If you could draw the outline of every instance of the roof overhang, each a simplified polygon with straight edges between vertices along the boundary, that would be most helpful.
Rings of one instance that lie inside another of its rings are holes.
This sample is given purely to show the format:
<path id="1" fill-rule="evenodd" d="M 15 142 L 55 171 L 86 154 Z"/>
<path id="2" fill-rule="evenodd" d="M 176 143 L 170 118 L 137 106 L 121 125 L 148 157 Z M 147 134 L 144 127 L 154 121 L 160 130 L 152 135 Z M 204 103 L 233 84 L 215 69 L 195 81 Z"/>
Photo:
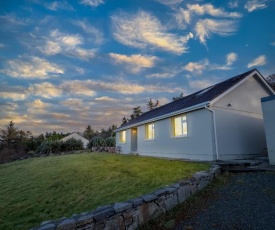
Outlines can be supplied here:
<path id="1" fill-rule="evenodd" d="M 118 132 L 124 130 L 135 127 L 145 124 L 160 120 L 171 117 L 175 116 L 180 114 L 189 112 L 207 107 L 211 104 L 209 103 L 211 102 L 207 101 L 187 108 L 170 113 L 157 117 L 140 122 L 127 126 L 122 127 L 115 130 L 114 131 L 114 132 Z"/>

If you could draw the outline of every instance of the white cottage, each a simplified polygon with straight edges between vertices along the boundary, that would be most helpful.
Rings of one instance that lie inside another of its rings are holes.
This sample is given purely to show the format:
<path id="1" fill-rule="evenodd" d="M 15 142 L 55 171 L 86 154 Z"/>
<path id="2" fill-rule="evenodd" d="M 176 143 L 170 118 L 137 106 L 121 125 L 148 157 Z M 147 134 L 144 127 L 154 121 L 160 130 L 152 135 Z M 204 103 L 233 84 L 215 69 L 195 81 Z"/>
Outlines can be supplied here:
<path id="1" fill-rule="evenodd" d="M 147 112 L 123 125 L 116 130 L 116 144 L 122 154 L 137 153 L 140 155 L 209 161 L 218 160 L 243 159 L 251 158 L 260 154 L 266 146 L 262 111 L 261 108 L 261 98 L 274 94 L 274 92 L 259 72 L 255 69 L 247 72 L 167 104 Z"/>

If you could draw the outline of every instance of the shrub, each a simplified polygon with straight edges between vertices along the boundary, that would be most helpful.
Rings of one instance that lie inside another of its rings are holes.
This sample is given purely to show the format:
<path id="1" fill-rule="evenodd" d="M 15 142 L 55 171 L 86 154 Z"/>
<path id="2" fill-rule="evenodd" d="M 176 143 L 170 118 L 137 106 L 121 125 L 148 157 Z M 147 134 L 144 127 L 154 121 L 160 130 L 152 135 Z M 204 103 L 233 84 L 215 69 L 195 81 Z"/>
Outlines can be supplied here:
<path id="1" fill-rule="evenodd" d="M 101 137 L 93 137 L 90 141 L 87 147 L 91 149 L 93 147 L 103 147 L 105 144 L 105 142 L 103 138 Z"/>
<path id="2" fill-rule="evenodd" d="M 60 145 L 62 145 L 64 149 L 63 151 L 69 151 L 82 150 L 84 149 L 83 144 L 83 142 L 81 140 L 73 138 L 71 138 L 69 139 L 64 142 L 58 142 L 63 144 Z"/>
<path id="3" fill-rule="evenodd" d="M 38 154 L 43 154 L 47 155 L 51 153 L 52 153 L 52 143 L 46 140 L 47 141 L 42 142 L 41 144 L 37 149 L 35 153 Z"/>
<path id="4" fill-rule="evenodd" d="M 82 150 L 84 149 L 83 144 L 83 142 L 74 138 L 70 138 L 64 142 L 62 141 L 51 141 L 47 140 L 45 141 L 37 148 L 36 153 L 37 154 L 43 154 L 47 155 L 51 153 L 55 153 L 71 151 Z"/>
<path id="5" fill-rule="evenodd" d="M 105 139 L 105 143 L 107 147 L 114 147 L 116 143 L 115 138 L 113 137 L 109 137 Z"/>

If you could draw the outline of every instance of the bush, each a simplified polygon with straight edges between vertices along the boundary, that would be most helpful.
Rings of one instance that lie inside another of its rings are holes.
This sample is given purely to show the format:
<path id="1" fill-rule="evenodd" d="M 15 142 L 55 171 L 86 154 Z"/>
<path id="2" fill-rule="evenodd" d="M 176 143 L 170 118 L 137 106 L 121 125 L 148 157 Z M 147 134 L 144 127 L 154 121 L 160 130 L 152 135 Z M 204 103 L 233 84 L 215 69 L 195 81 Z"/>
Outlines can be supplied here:
<path id="1" fill-rule="evenodd" d="M 82 150 L 84 149 L 83 144 L 83 142 L 74 138 L 71 138 L 64 142 L 62 141 L 47 141 L 49 140 L 44 141 L 38 148 L 37 147 L 36 154 L 43 154 L 48 155 L 51 153 L 57 153 L 71 151 Z"/>
<path id="2" fill-rule="evenodd" d="M 37 154 L 41 154 L 50 155 L 48 154 L 52 153 L 52 143 L 46 140 L 47 141 L 42 142 L 41 144 L 37 149 L 35 153 Z"/>
<path id="3" fill-rule="evenodd" d="M 61 147 L 62 151 L 71 151 L 82 150 L 84 149 L 83 144 L 84 143 L 80 140 L 73 138 L 71 138 L 69 139 L 64 142 L 58 142 L 61 143 Z"/>
<path id="4" fill-rule="evenodd" d="M 105 139 L 105 143 L 107 147 L 115 147 L 116 142 L 114 137 L 109 137 Z"/>
<path id="5" fill-rule="evenodd" d="M 87 146 L 90 150 L 92 147 L 101 147 L 105 146 L 105 142 L 103 138 L 101 137 L 93 137 L 89 142 Z"/>

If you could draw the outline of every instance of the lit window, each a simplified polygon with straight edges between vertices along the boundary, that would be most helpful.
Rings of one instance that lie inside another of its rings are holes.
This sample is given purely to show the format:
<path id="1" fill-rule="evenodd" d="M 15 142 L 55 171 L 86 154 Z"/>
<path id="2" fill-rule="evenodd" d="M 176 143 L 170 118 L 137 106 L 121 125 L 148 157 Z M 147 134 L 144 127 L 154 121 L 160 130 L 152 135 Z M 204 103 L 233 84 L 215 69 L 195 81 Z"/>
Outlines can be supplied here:
<path id="1" fill-rule="evenodd" d="M 121 143 L 125 143 L 126 141 L 126 131 L 121 131 L 120 134 L 120 141 Z"/>
<path id="2" fill-rule="evenodd" d="M 154 127 L 154 123 L 153 123 L 146 125 L 146 138 L 147 140 L 154 139 L 155 135 Z"/>
<path id="3" fill-rule="evenodd" d="M 172 122 L 173 124 L 173 135 L 174 137 L 185 136 L 187 135 L 187 125 L 186 116 L 180 116 L 173 118 Z"/>

